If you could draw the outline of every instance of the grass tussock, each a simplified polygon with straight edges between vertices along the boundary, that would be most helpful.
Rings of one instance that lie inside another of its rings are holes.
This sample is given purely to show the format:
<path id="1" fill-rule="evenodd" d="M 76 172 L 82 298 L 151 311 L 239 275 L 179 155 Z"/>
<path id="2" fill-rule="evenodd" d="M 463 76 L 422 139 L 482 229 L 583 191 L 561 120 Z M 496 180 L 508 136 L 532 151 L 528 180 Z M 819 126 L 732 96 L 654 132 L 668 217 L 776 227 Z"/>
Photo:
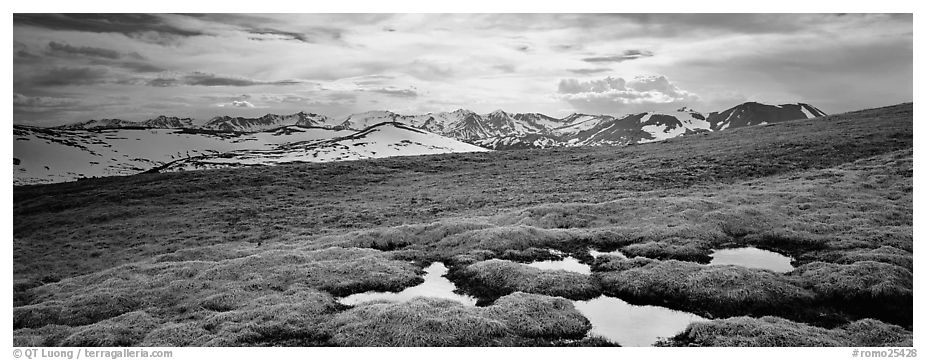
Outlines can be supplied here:
<path id="1" fill-rule="evenodd" d="M 494 305 L 485 308 L 465 306 L 455 301 L 420 297 L 401 303 L 377 302 L 366 303 L 339 314 L 332 323 L 335 332 L 331 340 L 334 344 L 345 346 L 489 346 L 512 345 L 539 345 L 557 339 L 582 338 L 591 327 L 587 320 L 567 300 L 531 294 L 515 293 L 499 299 Z"/>
<path id="2" fill-rule="evenodd" d="M 819 262 L 824 262 L 838 264 L 850 264 L 863 261 L 872 261 L 899 266 L 912 272 L 913 268 L 913 253 L 908 251 L 889 246 L 882 246 L 874 249 L 869 249 L 865 248 L 846 251 L 826 251 L 813 254 L 812 259 Z"/>
<path id="3" fill-rule="evenodd" d="M 115 291 L 111 293 L 102 293 L 94 292 L 74 294 L 59 301 L 50 301 L 38 304 L 14 307 L 14 329 L 26 327 L 35 328 L 53 324 L 76 326 L 91 324 L 123 314 L 127 313 L 140 308 L 141 303 L 127 294 Z"/>
<path id="4" fill-rule="evenodd" d="M 504 260 L 492 259 L 453 269 L 448 276 L 456 285 L 468 293 L 478 297 L 491 299 L 503 296 L 518 291 L 530 293 L 564 297 L 575 300 L 585 300 L 593 298 L 601 294 L 601 290 L 589 275 L 563 270 L 544 270 L 525 265 Z"/>
<path id="5" fill-rule="evenodd" d="M 330 294 L 309 288 L 297 288 L 281 293 L 276 293 L 253 299 L 240 309 L 213 314 L 201 322 L 201 326 L 215 335 L 200 339 L 196 346 L 284 345 L 309 346 L 324 343 L 330 335 L 330 330 L 326 324 L 341 307 Z"/>
<path id="6" fill-rule="evenodd" d="M 360 249 L 328 248 L 320 250 L 303 252 L 293 251 L 269 251 L 247 257 L 222 262 L 202 273 L 198 278 L 213 281 L 223 281 L 240 282 L 257 287 L 278 290 L 284 290 L 290 286 L 298 284 L 317 288 L 338 296 L 343 296 L 366 291 L 397 291 L 421 282 L 418 268 L 407 262 L 389 259 L 387 255 L 379 251 L 370 249 Z"/>
<path id="7" fill-rule="evenodd" d="M 208 337 L 209 333 L 199 325 L 195 323 L 169 323 L 156 328 L 145 336 L 138 346 L 147 347 L 176 347 L 191 346 L 197 344 L 201 344 L 204 337 Z"/>
<path id="8" fill-rule="evenodd" d="M 321 323 L 321 320 L 304 319 L 303 315 L 330 312 L 337 307 L 331 294 L 342 295 L 373 290 L 396 291 L 421 282 L 420 269 L 408 262 L 391 259 L 388 254 L 373 249 L 357 249 L 329 248 L 315 251 L 291 251 L 270 250 L 249 256 L 216 261 L 153 262 L 125 265 L 102 272 L 64 280 L 32 289 L 35 299 L 33 304 L 14 307 L 14 328 L 39 328 L 53 323 L 74 327 L 98 323 L 140 309 L 162 322 L 200 321 L 223 316 L 229 327 L 237 323 L 242 331 L 249 331 L 248 336 L 227 332 L 234 335 L 234 343 L 272 342 L 282 338 L 287 340 L 315 333 L 291 322 Z"/>
<path id="9" fill-rule="evenodd" d="M 706 322 L 697 322 L 690 325 L 681 333 L 674 337 L 658 344 L 662 346 L 773 347 L 906 347 L 912 346 L 912 332 L 905 330 L 899 326 L 887 324 L 876 320 L 866 319 L 853 322 L 843 327 L 832 329 L 811 326 L 776 317 L 767 316 L 758 319 L 749 317 L 737 317 Z"/>
<path id="10" fill-rule="evenodd" d="M 421 248 L 437 242 L 449 236 L 465 232 L 489 228 L 493 225 L 482 222 L 450 221 L 443 221 L 427 224 L 404 225 L 395 227 L 381 228 L 351 232 L 346 234 L 326 237 L 319 239 L 319 242 L 345 247 L 351 247 L 370 248 L 385 251 L 391 251 L 411 247 Z"/>
<path id="11" fill-rule="evenodd" d="M 537 228 L 528 226 L 519 225 L 517 226 L 502 226 L 464 232 L 447 237 L 437 243 L 435 247 L 454 254 L 460 254 L 475 250 L 487 250 L 499 253 L 509 250 L 526 250 L 532 248 L 540 248 L 566 250 L 575 245 L 574 241 L 577 237 L 574 232 L 563 230 Z"/>
<path id="12" fill-rule="evenodd" d="M 861 316 L 873 317 L 901 325 L 911 325 L 913 312 L 913 273 L 900 266 L 871 261 L 861 261 L 850 264 L 834 264 L 818 262 L 807 264 L 795 269 L 794 274 L 809 288 L 819 294 L 821 300 L 834 307 L 843 309 Z"/>
<path id="13" fill-rule="evenodd" d="M 709 318 L 753 314 L 771 315 L 776 314 L 800 314 L 813 300 L 813 293 L 801 287 L 784 275 L 768 271 L 734 266 L 708 266 L 674 260 L 660 261 L 615 260 L 616 265 L 602 265 L 619 270 L 594 273 L 603 288 L 604 293 L 635 303 L 662 305 L 684 310 Z"/>
<path id="14" fill-rule="evenodd" d="M 142 311 L 128 313 L 94 324 L 83 326 L 62 341 L 59 345 L 70 347 L 118 347 L 137 346 L 147 333 L 157 327 L 156 319 Z"/>
<path id="15" fill-rule="evenodd" d="M 706 263 L 710 262 L 712 250 L 708 243 L 695 240 L 674 238 L 663 241 L 652 241 L 644 243 L 627 245 L 619 250 L 628 257 L 642 257 L 663 260 L 673 259 L 683 261 Z"/>
<path id="16" fill-rule="evenodd" d="M 490 313 L 496 317 L 504 320 L 510 329 L 522 337 L 534 338 L 555 339 L 559 338 L 578 339 L 583 337 L 591 328 L 589 320 L 573 309 L 573 304 L 566 299 L 520 292 L 516 292 L 499 299 L 486 309 Z"/>
<path id="17" fill-rule="evenodd" d="M 38 328 L 26 328 L 18 329 L 13 332 L 13 346 L 18 347 L 49 347 L 56 346 L 64 339 L 71 335 L 74 331 L 72 327 L 61 325 L 48 325 Z"/>
<path id="18" fill-rule="evenodd" d="M 332 323 L 336 329 L 332 339 L 333 343 L 344 346 L 489 346 L 510 335 L 510 331 L 503 322 L 486 315 L 480 308 L 467 307 L 455 301 L 430 298 L 416 298 L 404 303 L 367 303 L 338 315 Z"/>
<path id="19" fill-rule="evenodd" d="M 604 255 L 596 258 L 594 262 L 590 265 L 592 272 L 604 272 L 623 271 L 641 267 L 650 264 L 658 262 L 658 260 L 642 257 L 626 258 L 610 255 Z"/>

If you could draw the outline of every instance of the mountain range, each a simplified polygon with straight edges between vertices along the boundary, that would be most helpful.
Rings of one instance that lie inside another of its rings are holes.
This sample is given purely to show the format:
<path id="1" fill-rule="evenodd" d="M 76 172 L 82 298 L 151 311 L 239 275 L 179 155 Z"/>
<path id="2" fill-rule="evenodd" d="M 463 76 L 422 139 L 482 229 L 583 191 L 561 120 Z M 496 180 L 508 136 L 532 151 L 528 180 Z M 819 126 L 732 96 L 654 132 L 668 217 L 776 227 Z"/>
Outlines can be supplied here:
<path id="1" fill-rule="evenodd" d="M 749 101 L 721 112 L 701 113 L 685 108 L 666 114 L 649 112 L 622 116 L 573 114 L 560 119 L 537 113 L 510 113 L 500 110 L 481 115 L 465 109 L 419 115 L 403 115 L 388 111 L 373 111 L 350 115 L 338 121 L 324 115 L 303 112 L 287 115 L 270 114 L 255 118 L 219 116 L 197 125 L 193 119 L 162 116 L 139 122 L 110 119 L 94 120 L 51 128 L 14 125 L 14 185 L 20 185 L 77 180 L 84 177 L 126 175 L 154 171 L 175 171 L 301 162 L 322 162 L 413 155 L 569 146 L 625 145 L 658 141 L 680 136 L 824 116 L 822 111 L 809 104 L 766 105 Z"/>
<path id="2" fill-rule="evenodd" d="M 812 118 L 826 115 L 820 109 L 805 103 L 777 105 L 767 105 L 755 102 L 747 102 L 719 112 L 702 113 L 683 107 L 672 113 L 645 112 L 617 117 L 609 115 L 572 114 L 562 118 L 556 118 L 538 113 L 508 113 L 500 109 L 483 115 L 465 109 L 417 115 L 403 115 L 388 111 L 374 111 L 352 114 L 339 120 L 320 114 L 301 112 L 289 115 L 269 114 L 256 118 L 217 116 L 200 125 L 193 125 L 192 119 L 161 116 L 141 122 L 133 122 L 116 119 L 91 120 L 87 122 L 61 126 L 62 129 L 151 128 L 201 129 L 225 132 L 253 132 L 271 130 L 287 126 L 316 127 L 359 131 L 383 122 L 399 123 L 490 149 L 498 150 L 568 146 L 623 145 L 663 140 L 673 137 L 707 131 L 715 131 L 790 120 Z"/>

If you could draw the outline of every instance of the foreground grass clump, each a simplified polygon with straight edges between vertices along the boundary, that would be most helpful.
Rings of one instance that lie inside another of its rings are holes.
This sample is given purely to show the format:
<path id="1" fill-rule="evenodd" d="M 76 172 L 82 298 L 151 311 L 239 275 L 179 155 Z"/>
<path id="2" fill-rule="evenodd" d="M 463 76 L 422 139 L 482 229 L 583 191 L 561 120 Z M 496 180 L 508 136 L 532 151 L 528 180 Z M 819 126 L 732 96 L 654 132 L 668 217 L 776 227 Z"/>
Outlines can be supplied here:
<path id="1" fill-rule="evenodd" d="M 14 328 L 37 328 L 53 324 L 64 325 L 73 327 L 92 324 L 130 312 L 143 310 L 161 322 L 186 320 L 192 316 L 205 317 L 214 312 L 224 313 L 236 310 L 249 311 L 249 306 L 265 312 L 274 306 L 300 302 L 308 304 L 306 300 L 286 300 L 311 289 L 309 298 L 323 297 L 327 302 L 326 309 L 334 304 L 332 294 L 341 296 L 357 292 L 372 291 L 397 291 L 421 282 L 420 269 L 406 261 L 394 260 L 386 253 L 370 249 L 328 248 L 314 251 L 288 250 L 267 250 L 250 256 L 214 261 L 151 262 L 125 265 L 97 273 L 68 279 L 30 289 L 32 303 L 14 308 Z M 261 306 L 253 305 L 254 299 L 263 299 Z M 281 308 L 284 314 L 288 308 Z"/>
<path id="2" fill-rule="evenodd" d="M 144 338 L 146 334 L 157 326 L 157 320 L 143 311 L 138 311 L 125 314 L 94 324 L 82 327 L 62 341 L 59 345 L 70 347 L 83 347 L 87 346 L 100 347 L 110 347 L 135 346 Z"/>
<path id="3" fill-rule="evenodd" d="M 34 329 L 26 328 L 14 330 L 13 335 L 13 345 L 17 347 L 47 347 L 56 346 L 65 338 L 73 333 L 74 329 L 68 326 L 60 325 L 48 325 L 43 327 Z"/>
<path id="4" fill-rule="evenodd" d="M 700 241 L 688 239 L 680 239 L 676 238 L 663 241 L 654 241 L 638 244 L 631 244 L 620 249 L 620 251 L 628 257 L 641 257 L 664 260 L 673 259 L 682 261 L 686 261 L 702 263 L 708 263 L 711 259 L 710 255 L 712 251 L 710 244 Z"/>
<path id="5" fill-rule="evenodd" d="M 798 315 L 813 302 L 813 293 L 801 287 L 784 275 L 768 271 L 734 266 L 708 266 L 673 260 L 663 261 L 635 260 L 623 260 L 611 258 L 607 263 L 598 265 L 598 269 L 611 268 L 620 270 L 594 273 L 601 285 L 605 294 L 622 298 L 628 302 L 661 305 L 688 311 L 709 318 L 752 314 L 766 315 L 785 314 Z"/>
<path id="6" fill-rule="evenodd" d="M 435 244 L 434 249 L 445 252 L 450 252 L 449 255 L 460 254 L 475 250 L 487 250 L 499 253 L 510 250 L 517 250 L 522 251 L 532 248 L 541 248 L 567 250 L 580 245 L 576 243 L 578 236 L 576 232 L 556 229 L 545 229 L 519 225 L 517 226 L 500 226 L 464 232 L 447 237 Z"/>
<path id="7" fill-rule="evenodd" d="M 212 314 L 200 323 L 203 328 L 214 334 L 200 340 L 197 346 L 229 346 L 252 345 L 268 346 L 272 345 L 303 346 L 323 345 L 331 335 L 327 322 L 331 320 L 335 313 L 343 308 L 330 294 L 309 288 L 295 288 L 282 293 L 275 293 L 257 298 L 250 301 L 239 309 Z M 145 341 L 154 341 L 152 333 Z"/>
<path id="8" fill-rule="evenodd" d="M 515 292 L 499 299 L 485 310 L 497 317 L 503 319 L 512 331 L 524 337 L 552 339 L 561 338 L 577 339 L 583 337 L 591 328 L 590 322 L 574 309 L 573 303 L 565 299 L 519 292 Z"/>
<path id="9" fill-rule="evenodd" d="M 60 300 L 56 299 L 38 304 L 14 307 L 14 328 L 34 328 L 52 324 L 61 324 L 71 326 L 78 326 L 91 324 L 139 309 L 142 305 L 140 301 L 118 288 L 111 293 L 93 292 L 72 294 Z"/>
<path id="10" fill-rule="evenodd" d="M 159 327 L 147 334 L 138 346 L 149 347 L 171 347 L 194 346 L 202 343 L 203 338 L 209 336 L 209 333 L 198 324 L 194 323 L 169 323 Z"/>
<path id="11" fill-rule="evenodd" d="M 420 250 L 445 238 L 460 233 L 488 228 L 493 225 L 482 222 L 454 221 L 441 221 L 427 224 L 413 224 L 394 227 L 380 228 L 350 232 L 342 235 L 335 235 L 323 237 L 317 241 L 320 243 L 348 247 L 371 248 L 386 251 L 409 248 Z"/>
<path id="12" fill-rule="evenodd" d="M 477 308 L 468 308 L 455 301 L 429 298 L 417 298 L 403 303 L 367 303 L 340 314 L 333 323 L 336 329 L 332 339 L 335 344 L 346 346 L 474 346 L 495 344 L 502 338 L 509 336 L 509 331 L 502 321 L 489 317 Z"/>
<path id="13" fill-rule="evenodd" d="M 890 246 L 882 246 L 875 249 L 865 248 L 847 251 L 828 251 L 809 254 L 806 258 L 811 258 L 816 261 L 837 264 L 850 264 L 862 261 L 872 261 L 899 266 L 904 268 L 912 272 L 913 268 L 913 256 L 912 252 L 900 249 Z M 810 263 L 815 261 L 806 261 Z"/>
<path id="14" fill-rule="evenodd" d="M 601 290 L 589 275 L 563 270 L 544 270 L 505 260 L 492 259 L 478 262 L 464 267 L 456 267 L 447 275 L 457 286 L 468 293 L 483 299 L 494 299 L 518 291 L 530 293 L 562 297 L 575 300 L 585 300 L 593 298 L 601 294 Z"/>
<path id="15" fill-rule="evenodd" d="M 421 282 L 418 268 L 406 262 L 393 260 L 380 251 L 365 249 L 328 248 L 320 250 L 303 252 L 288 250 L 269 251 L 242 258 L 224 261 L 200 274 L 198 278 L 213 281 L 222 281 L 245 282 L 247 285 L 282 290 L 293 284 L 300 284 L 317 288 L 328 292 L 336 296 L 345 296 L 354 293 L 369 291 L 397 291 Z"/>
<path id="16" fill-rule="evenodd" d="M 821 328 L 770 316 L 757 319 L 749 317 L 738 317 L 706 322 L 697 322 L 690 325 L 683 332 L 672 338 L 657 344 L 663 346 L 712 346 L 725 347 L 729 346 L 752 347 L 824 347 L 828 346 L 843 347 L 870 347 L 874 346 L 905 347 L 912 346 L 912 333 L 896 325 L 886 324 L 876 320 L 866 319 L 853 322 L 843 327 L 832 329 Z"/>
<path id="17" fill-rule="evenodd" d="M 900 325 L 912 325 L 913 313 L 913 273 L 900 266 L 871 261 L 861 261 L 850 264 L 835 264 L 816 262 L 801 266 L 794 271 L 794 275 L 799 277 L 805 286 L 818 293 L 821 299 L 829 305 L 862 316 L 874 317 Z"/>
<path id="18" fill-rule="evenodd" d="M 363 304 L 339 314 L 332 323 L 334 330 L 332 343 L 343 346 L 488 346 L 511 345 L 540 345 L 539 339 L 580 339 L 591 329 L 590 323 L 577 311 L 568 300 L 532 294 L 516 293 L 501 298 L 493 305 L 485 308 L 465 306 L 455 301 L 420 297 L 403 303 L 373 302 Z"/>

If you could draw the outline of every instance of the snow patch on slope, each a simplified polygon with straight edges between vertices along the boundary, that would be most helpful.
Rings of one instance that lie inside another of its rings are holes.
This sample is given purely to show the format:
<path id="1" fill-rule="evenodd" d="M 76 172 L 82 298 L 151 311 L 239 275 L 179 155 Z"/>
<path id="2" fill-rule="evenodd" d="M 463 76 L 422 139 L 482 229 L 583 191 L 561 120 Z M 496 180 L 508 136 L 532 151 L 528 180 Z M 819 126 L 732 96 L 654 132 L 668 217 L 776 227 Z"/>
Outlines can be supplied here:
<path id="1" fill-rule="evenodd" d="M 393 123 L 382 123 L 359 132 L 339 138 L 322 141 L 286 144 L 267 150 L 243 150 L 182 160 L 168 166 L 161 171 L 180 171 L 235 166 L 271 165 L 298 162 L 323 162 L 356 160 L 397 156 L 409 156 L 448 153 L 490 151 L 483 148 L 439 135 Z"/>
<path id="2" fill-rule="evenodd" d="M 98 177 L 136 174 L 180 159 L 247 149 L 257 150 L 274 148 L 279 145 L 300 142 L 311 142 L 349 135 L 354 132 L 314 128 L 291 127 L 276 131 L 245 134 L 229 134 L 201 131 L 187 131 L 175 129 L 118 129 L 91 131 L 50 130 L 16 126 L 14 130 L 14 158 L 19 159 L 19 164 L 14 166 L 14 185 L 19 185 L 71 181 L 84 177 Z"/>

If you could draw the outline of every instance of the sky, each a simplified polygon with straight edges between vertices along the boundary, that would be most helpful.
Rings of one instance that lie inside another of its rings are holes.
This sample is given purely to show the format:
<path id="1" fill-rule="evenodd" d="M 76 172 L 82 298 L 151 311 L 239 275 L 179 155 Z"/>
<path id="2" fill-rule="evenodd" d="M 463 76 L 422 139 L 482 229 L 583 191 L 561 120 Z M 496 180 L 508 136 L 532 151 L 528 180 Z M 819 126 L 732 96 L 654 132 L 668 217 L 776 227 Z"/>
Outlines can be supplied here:
<path id="1" fill-rule="evenodd" d="M 340 118 L 363 111 L 382 110 L 411 114 L 469 109 L 483 114 L 500 109 L 510 112 L 538 112 L 559 118 L 574 113 L 619 115 L 647 111 L 670 112 L 685 106 L 702 112 L 721 111 L 746 101 L 776 104 L 807 102 L 830 114 L 913 101 L 913 23 L 911 14 L 23 14 L 13 15 L 13 111 L 16 124 L 47 126 L 104 118 L 140 121 L 160 115 L 190 117 L 202 122 L 219 115 L 257 117 L 268 113 L 287 114 L 304 111 Z"/>

